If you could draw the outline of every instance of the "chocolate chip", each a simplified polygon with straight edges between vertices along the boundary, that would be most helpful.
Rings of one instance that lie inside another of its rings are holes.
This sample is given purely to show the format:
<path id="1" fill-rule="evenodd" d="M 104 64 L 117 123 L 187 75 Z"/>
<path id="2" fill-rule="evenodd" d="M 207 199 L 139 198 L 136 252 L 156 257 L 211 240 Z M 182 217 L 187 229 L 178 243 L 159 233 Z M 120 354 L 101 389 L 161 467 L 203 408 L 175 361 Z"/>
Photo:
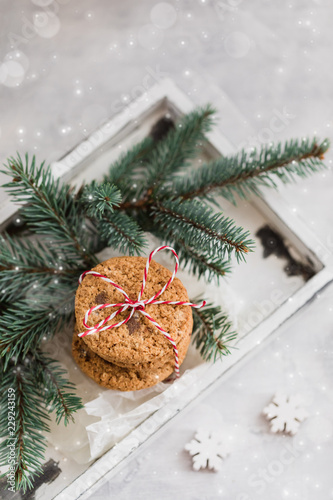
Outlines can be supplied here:
<path id="1" fill-rule="evenodd" d="M 127 323 L 128 330 L 130 335 L 134 334 L 137 331 L 141 328 L 141 322 L 140 322 L 138 313 L 136 311 L 132 317 Z"/>
<path id="2" fill-rule="evenodd" d="M 96 295 L 95 299 L 95 303 L 98 304 L 103 304 L 107 303 L 108 297 L 106 292 L 105 291 L 101 291 L 100 293 Z"/>
<path id="3" fill-rule="evenodd" d="M 78 350 L 80 358 L 84 358 L 89 359 L 89 355 L 87 350 L 86 350 L 81 347 Z"/>

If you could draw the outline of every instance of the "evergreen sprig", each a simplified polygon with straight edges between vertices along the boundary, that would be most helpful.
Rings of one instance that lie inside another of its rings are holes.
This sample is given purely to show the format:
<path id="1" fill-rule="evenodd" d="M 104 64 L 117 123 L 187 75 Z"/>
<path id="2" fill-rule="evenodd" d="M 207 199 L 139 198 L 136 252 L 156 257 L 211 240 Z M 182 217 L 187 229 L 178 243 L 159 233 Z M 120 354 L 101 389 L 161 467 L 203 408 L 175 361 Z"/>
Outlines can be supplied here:
<path id="1" fill-rule="evenodd" d="M 74 385 L 67 380 L 65 371 L 51 358 L 47 356 L 38 349 L 33 354 L 30 350 L 25 357 L 15 357 L 11 359 L 6 371 L 0 362 L 4 377 L 1 382 L 0 409 L 0 438 L 4 438 L 0 445 L 0 460 L 2 464 L 12 464 L 9 454 L 11 449 L 15 449 L 15 476 L 16 488 L 24 491 L 33 487 L 33 478 L 43 472 L 41 464 L 44 458 L 46 443 L 45 433 L 50 431 L 48 423 L 50 419 L 49 414 L 55 412 L 57 424 L 63 419 L 66 426 L 69 421 L 74 421 L 73 414 L 83 406 L 81 399 L 74 394 Z M 10 428 L 10 435 L 7 434 Z"/>
<path id="2" fill-rule="evenodd" d="M 300 140 L 289 140 L 284 144 L 271 145 L 263 146 L 259 152 L 256 148 L 249 152 L 243 150 L 234 157 L 222 157 L 202 166 L 190 175 L 186 175 L 180 178 L 176 178 L 169 188 L 170 195 L 185 200 L 201 197 L 206 197 L 209 201 L 214 201 L 213 195 L 218 193 L 236 205 L 236 194 L 241 198 L 248 198 L 250 194 L 259 195 L 261 187 L 277 187 L 276 178 L 285 183 L 294 182 L 296 177 L 305 177 L 324 168 L 323 157 L 329 146 L 328 139 L 318 143 L 316 139 L 304 139 Z"/>
<path id="3" fill-rule="evenodd" d="M 30 365 L 30 359 L 26 357 L 26 363 L 20 359 L 14 360 L 6 370 L 2 369 L 3 375 L 1 382 L 0 405 L 0 438 L 4 438 L 0 445 L 0 462 L 4 465 L 12 464 L 10 452 L 15 451 L 14 473 L 16 490 L 21 488 L 23 492 L 33 487 L 33 477 L 42 473 L 42 463 L 46 446 L 46 439 L 44 433 L 50 431 L 48 423 L 50 418 L 44 406 L 44 399 L 34 377 L 34 372 Z M 9 405 L 9 394 L 14 394 L 15 406 Z M 9 419 L 9 408 L 13 408 L 14 420 Z M 9 422 L 14 425 L 13 434 L 8 435 L 8 429 L 13 429 Z"/>
<path id="4" fill-rule="evenodd" d="M 121 189 L 124 199 L 125 199 L 134 194 L 136 186 L 135 181 L 136 175 L 143 165 L 149 154 L 152 151 L 154 144 L 152 137 L 147 137 L 124 153 L 110 166 L 108 174 L 105 177 L 105 181 L 116 185 Z"/>
<path id="5" fill-rule="evenodd" d="M 219 210 L 218 194 L 236 204 L 237 199 L 259 194 L 261 187 L 276 187 L 278 181 L 287 182 L 313 173 L 324 167 L 323 158 L 330 141 L 295 140 L 249 152 L 243 151 L 232 157 L 224 157 L 191 169 L 192 161 L 205 147 L 205 135 L 213 124 L 213 110 L 208 105 L 185 116 L 175 124 L 168 118 L 155 125 L 148 137 L 121 155 L 110 167 L 102 183 L 95 181 L 78 189 L 53 177 L 51 168 L 45 164 L 37 165 L 35 157 L 9 158 L 4 172 L 12 178 L 5 186 L 14 201 L 23 204 L 21 214 L 30 231 L 13 236 L 4 234 L 0 239 L 0 366 L 3 375 L 1 381 L 0 435 L 5 439 L 0 443 L 0 462 L 5 465 L 8 458 L 7 439 L 7 389 L 14 388 L 17 408 L 15 438 L 16 468 L 15 475 L 17 488 L 32 488 L 32 477 L 41 472 L 45 443 L 43 432 L 48 431 L 48 412 L 54 410 L 58 424 L 62 419 L 66 425 L 83 405 L 59 365 L 43 352 L 48 340 L 74 318 L 74 296 L 79 275 L 97 263 L 96 253 L 108 246 L 130 255 L 140 254 L 147 244 L 145 234 L 149 232 L 176 249 L 181 264 L 198 277 L 222 279 L 230 270 L 233 255 L 240 262 L 254 246 L 249 233 Z M 194 309 L 194 341 L 205 360 L 213 360 L 228 353 L 236 335 L 227 317 L 220 308 L 210 304 L 202 309 Z"/>
<path id="6" fill-rule="evenodd" d="M 59 279 L 71 283 L 76 282 L 79 271 L 77 267 L 77 263 L 69 258 L 64 258 L 64 254 L 59 250 L 61 249 L 48 246 L 37 240 L 33 242 L 26 238 L 13 238 L 6 233 L 0 236 L 0 301 L 15 301 L 29 294 L 30 291 L 46 287 L 52 280 Z"/>
<path id="7" fill-rule="evenodd" d="M 104 182 L 103 184 L 98 184 L 97 181 L 93 181 L 90 185 L 85 186 L 82 194 L 81 201 L 86 208 L 86 212 L 87 216 L 95 218 L 99 220 L 108 214 L 113 213 L 115 207 L 119 206 L 122 198 L 120 190 L 112 184 L 108 182 Z"/>
<path id="8" fill-rule="evenodd" d="M 223 313 L 220 306 L 215 306 L 211 303 L 200 309 L 193 308 L 193 319 L 194 323 L 193 332 L 193 339 L 196 346 L 203 358 L 208 361 L 212 360 L 215 362 L 218 357 L 224 356 L 230 354 L 230 344 L 237 338 L 237 334 L 232 328 L 232 324 L 229 320 L 226 314 Z"/>
<path id="9" fill-rule="evenodd" d="M 89 254 L 90 234 L 82 224 L 82 217 L 79 205 L 74 201 L 73 188 L 66 184 L 60 184 L 60 179 L 55 179 L 52 174 L 51 168 L 43 163 L 37 167 L 35 157 L 30 161 L 27 154 L 24 162 L 18 153 L 17 158 L 9 158 L 8 163 L 2 172 L 12 177 L 11 181 L 3 186 L 10 194 L 15 202 L 24 202 L 21 214 L 32 230 L 37 234 L 43 235 L 48 238 L 48 245 L 58 244 L 69 258 L 75 258 L 84 261 L 86 265 L 95 263 L 93 256 Z"/>
<path id="10" fill-rule="evenodd" d="M 146 172 L 143 181 L 144 190 L 149 193 L 151 191 L 155 194 L 159 193 L 159 189 L 164 182 L 168 181 L 184 167 L 189 166 L 189 160 L 195 157 L 198 152 L 202 147 L 202 142 L 205 141 L 205 134 L 210 130 L 213 123 L 212 117 L 214 110 L 209 106 L 205 107 L 199 108 L 185 116 L 168 135 L 167 141 L 160 141 L 152 151 L 146 165 Z"/>
<path id="11" fill-rule="evenodd" d="M 139 254 L 143 250 L 146 245 L 146 240 L 142 230 L 138 223 L 131 217 L 125 213 L 119 212 L 105 217 L 97 223 L 97 230 L 105 246 L 116 248 L 122 253 L 126 253 L 130 255 Z"/>
<path id="12" fill-rule="evenodd" d="M 152 206 L 152 210 L 155 220 L 156 225 L 163 224 L 166 236 L 172 234 L 175 238 L 184 240 L 185 244 L 189 245 L 198 249 L 208 249 L 222 260 L 234 251 L 236 256 L 237 260 L 244 259 L 244 255 L 253 249 L 253 242 L 249 237 L 249 232 L 244 230 L 236 226 L 233 220 L 218 213 L 214 213 L 212 208 L 198 200 L 184 201 L 180 199 L 172 200 L 164 201 Z"/>
<path id="13" fill-rule="evenodd" d="M 57 364 L 55 360 L 50 357 L 45 355 L 39 348 L 35 353 L 34 358 L 34 366 L 35 378 L 38 384 L 42 389 L 44 394 L 44 403 L 49 412 L 55 412 L 56 416 L 56 421 L 58 425 L 63 418 L 65 426 L 71 421 L 74 421 L 73 413 L 83 407 L 81 399 L 75 395 L 75 385 L 66 378 L 67 372 Z"/>
<path id="14" fill-rule="evenodd" d="M 167 229 L 162 223 L 160 230 L 153 233 L 160 239 L 165 241 L 169 245 L 173 247 L 178 254 L 180 265 L 199 278 L 205 277 L 208 282 L 215 278 L 218 283 L 220 278 L 231 272 L 231 258 L 223 260 L 218 253 L 214 253 L 210 248 L 204 248 L 200 250 L 193 245 L 191 246 L 187 244 L 184 240 L 176 237 L 172 232 L 168 232 L 168 236 L 166 238 Z"/>
<path id="15" fill-rule="evenodd" d="M 24 358 L 30 350 L 34 351 L 43 341 L 48 340 L 65 325 L 71 322 L 73 315 L 73 307 L 75 288 L 72 286 L 70 290 L 65 291 L 54 286 L 43 287 L 39 290 L 31 297 L 27 298 L 11 303 L 5 307 L 0 316 L 0 331 L 1 329 L 0 356 L 3 358 L 5 370 L 12 357 Z"/>

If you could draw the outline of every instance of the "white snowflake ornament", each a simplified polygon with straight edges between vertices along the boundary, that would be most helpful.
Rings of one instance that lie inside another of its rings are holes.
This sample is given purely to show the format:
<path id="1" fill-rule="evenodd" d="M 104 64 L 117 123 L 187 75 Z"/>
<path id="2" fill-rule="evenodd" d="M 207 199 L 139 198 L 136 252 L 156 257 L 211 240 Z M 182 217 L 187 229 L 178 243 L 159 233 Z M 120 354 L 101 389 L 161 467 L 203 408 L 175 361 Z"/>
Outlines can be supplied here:
<path id="1" fill-rule="evenodd" d="M 272 401 L 263 411 L 263 413 L 270 422 L 271 431 L 274 433 L 281 432 L 285 432 L 294 435 L 296 434 L 302 421 L 308 416 L 307 412 L 300 406 L 300 396 L 296 395 L 288 397 L 278 392 L 274 397 Z"/>
<path id="2" fill-rule="evenodd" d="M 221 468 L 223 463 L 223 459 L 226 458 L 229 453 L 229 449 L 226 442 L 226 439 L 222 437 L 220 433 L 203 429 L 198 429 L 193 440 L 185 445 L 185 449 L 189 452 L 192 457 L 193 463 L 193 469 L 197 471 L 200 469 L 208 468 L 218 472 Z"/>

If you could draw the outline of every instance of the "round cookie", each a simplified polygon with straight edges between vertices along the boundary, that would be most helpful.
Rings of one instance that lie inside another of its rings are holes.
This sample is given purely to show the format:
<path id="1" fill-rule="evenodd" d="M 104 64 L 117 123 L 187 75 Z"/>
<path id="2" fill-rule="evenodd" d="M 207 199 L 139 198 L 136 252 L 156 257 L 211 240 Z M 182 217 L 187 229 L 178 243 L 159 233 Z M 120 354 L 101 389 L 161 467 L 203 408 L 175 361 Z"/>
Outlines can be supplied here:
<path id="1" fill-rule="evenodd" d="M 93 352 L 89 348 L 81 338 L 77 336 L 77 329 L 74 333 L 72 343 L 72 353 L 73 357 L 82 371 L 100 385 L 106 388 L 123 391 L 134 391 L 150 387 L 166 379 L 173 372 L 174 368 L 173 363 L 169 362 L 162 366 L 154 370 L 141 368 L 142 369 L 135 369 L 123 368 L 106 361 Z"/>
<path id="2" fill-rule="evenodd" d="M 169 360 L 174 360 L 174 353 L 172 345 L 156 327 L 145 317 L 138 310 L 128 323 L 115 328 L 83 337 L 83 340 L 90 349 L 104 359 L 120 366 L 126 366 L 152 362 L 167 356 Z M 166 304 L 159 305 L 146 305 L 146 312 L 152 316 L 162 328 L 168 332 L 179 347 L 180 354 L 184 358 L 190 342 L 193 323 L 191 307 Z M 108 277 L 124 289 L 132 300 L 136 300 L 141 288 L 146 259 L 142 257 L 115 257 L 97 265 L 93 270 Z M 75 297 L 75 311 L 77 324 L 80 331 L 84 331 L 83 321 L 86 311 L 94 305 L 102 303 L 119 303 L 124 301 L 124 297 L 115 287 L 99 278 L 88 274 L 79 286 Z M 150 265 L 147 281 L 142 299 L 148 299 L 159 291 L 171 277 L 171 272 L 153 260 Z M 179 279 L 175 279 L 158 299 L 165 300 L 189 301 L 186 289 Z M 110 308 L 105 308 L 92 313 L 87 324 L 92 326 L 111 314 L 116 309 Z M 115 318 L 117 322 L 127 317 L 130 312 L 126 311 Z"/>
<path id="3" fill-rule="evenodd" d="M 157 357 L 146 363 L 139 362 L 133 363 L 124 362 L 118 359 L 113 359 L 112 363 L 117 365 L 121 367 L 126 367 L 131 369 L 135 369 L 139 368 L 143 366 L 149 368 L 153 370 L 163 365 L 167 362 L 175 359 L 174 350 L 171 350 L 161 357 Z M 191 337 L 191 331 L 189 335 L 185 335 L 179 342 L 177 346 L 178 351 L 179 365 L 181 365 L 185 357 L 190 343 Z M 107 361 L 109 361 L 108 356 L 102 353 L 97 354 Z M 128 323 L 130 328 L 131 319 Z M 137 311 L 134 316 L 138 315 Z M 82 338 L 83 342 L 86 338 Z M 76 332 L 79 333 L 79 330 Z"/>
<path id="4" fill-rule="evenodd" d="M 158 369 L 166 364 L 171 362 L 175 366 L 175 357 L 173 349 L 172 351 L 166 354 L 162 357 L 153 359 L 147 363 L 135 363 L 127 364 L 117 360 L 112 363 L 115 365 L 132 370 L 137 370 L 141 371 L 154 370 Z M 183 337 L 180 341 L 177 347 L 178 351 L 178 356 L 179 366 L 182 364 L 185 358 L 189 345 L 188 337 Z M 75 327 L 75 336 L 79 333 L 78 327 L 76 322 Z M 84 338 L 77 337 L 81 340 L 84 341 Z M 106 361 L 104 357 L 97 355 Z"/>

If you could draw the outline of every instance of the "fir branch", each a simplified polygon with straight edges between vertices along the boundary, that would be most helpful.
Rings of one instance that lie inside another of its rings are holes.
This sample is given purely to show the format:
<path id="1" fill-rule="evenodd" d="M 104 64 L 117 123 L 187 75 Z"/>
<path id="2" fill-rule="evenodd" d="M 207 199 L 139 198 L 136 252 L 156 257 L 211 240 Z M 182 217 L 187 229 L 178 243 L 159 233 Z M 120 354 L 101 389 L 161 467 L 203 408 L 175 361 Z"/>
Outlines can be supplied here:
<path id="1" fill-rule="evenodd" d="M 210 282 L 214 276 L 218 283 L 220 278 L 231 272 L 230 260 L 222 260 L 219 255 L 215 255 L 204 249 L 200 254 L 195 247 L 191 247 L 185 244 L 184 240 L 179 239 L 171 244 L 179 256 L 180 265 L 186 268 L 190 272 L 199 278 L 204 277 L 206 281 Z"/>
<path id="2" fill-rule="evenodd" d="M 59 366 L 56 361 L 46 355 L 39 350 L 34 353 L 35 362 L 34 365 L 34 371 L 36 380 L 39 386 L 43 388 L 43 395 L 45 399 L 45 403 L 50 412 L 56 411 L 56 421 L 58 425 L 63 418 L 65 427 L 71 419 L 74 422 L 73 413 L 84 407 L 81 400 L 74 392 L 75 387 L 73 383 L 69 382 L 66 377 L 66 371 Z"/>
<path id="3" fill-rule="evenodd" d="M 97 222 L 97 230 L 105 246 L 109 246 L 113 248 L 118 248 L 123 253 L 127 253 L 131 255 L 140 253 L 146 245 L 144 235 L 140 227 L 135 220 L 126 214 L 121 212 L 119 212 L 102 218 L 103 219 Z"/>
<path id="4" fill-rule="evenodd" d="M 192 337 L 196 347 L 204 359 L 208 361 L 212 359 L 215 362 L 217 358 L 230 354 L 230 343 L 234 341 L 237 337 L 237 335 L 232 329 L 232 325 L 227 316 L 224 314 L 219 306 L 214 306 L 211 304 L 207 304 L 204 308 L 198 309 L 192 308 L 194 324 Z M 195 299 L 195 303 L 199 300 Z"/>
<path id="5" fill-rule="evenodd" d="M 277 187 L 274 177 L 279 178 L 284 184 L 294 181 L 296 177 L 305 177 L 325 167 L 322 161 L 329 146 L 328 138 L 318 144 L 316 139 L 299 141 L 298 139 L 287 141 L 282 147 L 281 143 L 275 146 L 265 145 L 259 151 L 255 149 L 249 153 L 243 150 L 234 157 L 222 157 L 202 166 L 190 175 L 175 179 L 168 191 L 169 195 L 179 197 L 183 200 L 187 200 L 199 197 L 208 197 L 211 202 L 210 194 L 216 191 L 230 201 L 235 204 L 235 193 L 242 198 L 246 198 L 252 194 L 259 195 L 261 186 Z"/>
<path id="6" fill-rule="evenodd" d="M 199 108 L 185 116 L 177 123 L 175 129 L 171 129 L 165 138 L 158 143 L 151 153 L 147 165 L 147 171 L 144 177 L 144 189 L 148 194 L 153 193 L 157 194 L 162 183 L 178 172 L 182 167 L 190 165 L 187 160 L 195 157 L 205 138 L 204 134 L 208 132 L 212 125 L 212 117 L 214 110 L 209 106 L 203 108 Z"/>
<path id="7" fill-rule="evenodd" d="M 104 180 L 116 185 L 123 191 L 126 191 L 129 186 L 129 180 L 133 182 L 133 175 L 139 167 L 141 167 L 144 161 L 153 148 L 154 143 L 153 138 L 149 137 L 144 139 L 120 156 L 110 167 L 108 175 L 106 176 Z"/>
<path id="8" fill-rule="evenodd" d="M 4 360 L 5 370 L 12 357 L 25 357 L 29 351 L 37 348 L 40 343 L 44 340 L 50 339 L 55 333 L 59 329 L 72 320 L 74 304 L 74 289 L 73 285 L 63 284 L 59 287 L 60 281 L 36 291 L 35 296 L 19 300 L 8 305 L 5 309 L 1 311 L 0 320 L 0 355 Z"/>
<path id="9" fill-rule="evenodd" d="M 221 259 L 220 255 L 211 252 L 206 248 L 201 248 L 199 251 L 196 247 L 187 245 L 183 239 L 176 238 L 171 232 L 166 238 L 167 231 L 167 227 L 162 225 L 158 231 L 154 230 L 154 235 L 161 239 L 165 243 L 173 247 L 178 254 L 180 265 L 199 278 L 204 277 L 205 280 L 209 282 L 213 278 L 215 278 L 218 284 L 220 278 L 231 272 L 231 266 L 230 259 L 226 260 Z"/>
<path id="10" fill-rule="evenodd" d="M 12 464 L 14 468 L 15 480 L 15 488 L 25 491 L 33 487 L 33 476 L 43 473 L 41 465 L 46 447 L 46 439 L 42 433 L 50 431 L 48 424 L 49 417 L 44 408 L 44 402 L 29 366 L 23 361 L 16 364 L 12 362 L 7 370 L 3 375 L 1 383 L 0 406 L 0 437 L 5 438 L 0 444 L 0 463 L 4 466 Z M 14 427 L 8 425 L 9 408 L 13 408 L 15 428 L 12 435 L 8 435 L 8 430 Z M 9 405 L 9 394 L 15 394 L 15 407 Z M 15 464 L 10 461 L 10 449 L 15 450 Z M 1 361 L 0 368 L 3 369 Z"/>
<path id="11" fill-rule="evenodd" d="M 27 294 L 32 287 L 38 288 L 47 286 L 51 281 L 58 277 L 71 283 L 77 282 L 77 278 L 84 269 L 77 269 L 75 262 L 68 259 L 64 259 L 61 253 L 57 253 L 56 249 L 43 245 L 39 240 L 32 242 L 25 238 L 13 238 L 5 234 L 0 236 L 0 301 L 8 301 L 17 300 Z"/>
<path id="12" fill-rule="evenodd" d="M 86 217 L 89 219 L 99 238 L 99 243 L 103 242 L 102 246 L 108 246 L 113 248 L 117 248 L 121 251 L 130 255 L 137 254 L 146 246 L 144 235 L 140 227 L 134 219 L 125 213 L 121 212 L 114 212 L 114 210 L 120 203 L 122 196 L 119 190 L 114 185 L 104 182 L 99 185 L 95 181 L 84 188 L 79 200 Z"/>
<path id="13" fill-rule="evenodd" d="M 82 215 L 74 199 L 71 186 L 64 184 L 60 186 L 60 181 L 53 178 L 50 167 L 46 167 L 44 162 L 37 168 L 34 156 L 30 164 L 28 155 L 25 156 L 25 166 L 19 154 L 16 159 L 10 158 L 6 167 L 2 172 L 13 177 L 12 181 L 2 186 L 8 190 L 15 201 L 25 203 L 22 213 L 27 223 L 36 233 L 44 235 L 56 241 L 69 256 L 80 257 L 88 266 L 95 262 L 94 256 L 89 254 L 89 235 L 82 221 Z"/>
<path id="14" fill-rule="evenodd" d="M 220 213 L 214 213 L 210 207 L 202 202 L 195 200 L 191 200 L 183 202 L 179 199 L 160 202 L 151 208 L 154 215 L 154 224 L 158 227 L 159 224 L 163 224 L 166 232 L 166 236 L 172 234 L 174 238 L 181 239 L 189 246 L 199 249 L 209 249 L 210 253 L 217 253 L 223 260 L 226 254 L 229 257 L 232 251 L 235 251 L 237 260 L 245 259 L 244 255 L 253 249 L 253 241 L 249 239 L 249 232 L 237 227 L 232 219 L 225 217 Z"/>
<path id="15" fill-rule="evenodd" d="M 145 169 L 145 164 L 155 145 L 154 137 L 147 137 L 119 157 L 110 167 L 109 174 L 104 177 L 104 181 L 111 182 L 119 188 L 122 194 L 122 201 L 121 206 L 131 202 L 128 200 L 136 200 L 138 196 L 138 183 Z"/>
<path id="16" fill-rule="evenodd" d="M 100 219 L 109 214 L 114 212 L 114 208 L 120 205 L 122 197 L 121 193 L 117 187 L 107 181 L 100 184 L 93 180 L 90 184 L 84 187 L 82 194 L 80 198 L 80 202 L 84 210 L 88 217 L 93 217 Z"/>

